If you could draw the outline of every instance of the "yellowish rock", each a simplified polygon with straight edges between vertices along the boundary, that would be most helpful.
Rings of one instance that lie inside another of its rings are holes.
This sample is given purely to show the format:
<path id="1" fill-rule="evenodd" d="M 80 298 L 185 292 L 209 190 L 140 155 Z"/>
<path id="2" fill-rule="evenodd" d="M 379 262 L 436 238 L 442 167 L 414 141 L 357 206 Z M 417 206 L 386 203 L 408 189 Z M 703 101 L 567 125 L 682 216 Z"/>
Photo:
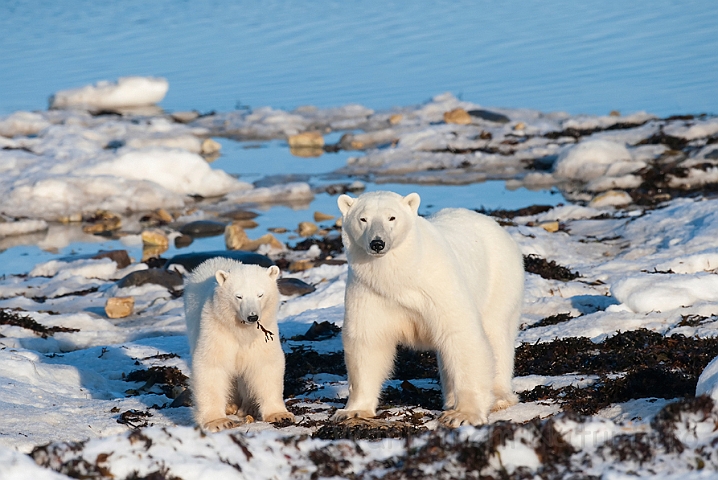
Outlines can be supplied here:
<path id="1" fill-rule="evenodd" d="M 332 220 L 336 217 L 335 216 L 323 213 L 323 212 L 316 211 L 313 215 L 314 221 L 317 222 Z"/>
<path id="2" fill-rule="evenodd" d="M 165 223 L 169 223 L 175 220 L 173 217 L 168 211 L 163 208 L 159 208 L 153 212 L 157 219 Z"/>
<path id="3" fill-rule="evenodd" d="M 204 155 L 213 155 L 219 153 L 221 149 L 221 144 L 213 139 L 207 138 L 202 142 L 201 147 L 201 153 Z"/>
<path id="4" fill-rule="evenodd" d="M 455 109 L 444 113 L 443 116 L 445 123 L 465 125 L 471 123 L 471 117 L 465 109 L 461 108 L 457 108 Z"/>
<path id="5" fill-rule="evenodd" d="M 286 228 L 282 227 L 272 227 L 267 229 L 269 230 L 269 231 L 274 233 L 281 234 L 286 233 L 288 230 Z"/>
<path id="6" fill-rule="evenodd" d="M 234 222 L 226 226 L 225 231 L 225 240 L 226 248 L 230 250 L 240 250 L 251 241 L 250 240 L 243 227 L 238 222 Z"/>
<path id="7" fill-rule="evenodd" d="M 144 245 L 142 253 L 142 261 L 144 262 L 150 259 L 155 258 L 161 256 L 164 252 L 168 250 L 168 246 L 154 246 Z"/>
<path id="8" fill-rule="evenodd" d="M 318 132 L 304 132 L 299 134 L 288 136 L 288 142 L 290 147 L 318 148 L 322 148 L 325 144 L 323 136 Z"/>
<path id="9" fill-rule="evenodd" d="M 558 221 L 553 221 L 549 222 L 545 222 L 538 225 L 545 230 L 550 233 L 554 233 L 558 231 L 559 231 L 559 229 L 560 225 Z"/>
<path id="10" fill-rule="evenodd" d="M 589 206 L 593 208 L 616 207 L 626 206 L 634 202 L 632 198 L 626 191 L 617 190 L 609 190 L 596 196 L 590 201 Z"/>
<path id="11" fill-rule="evenodd" d="M 107 300 L 105 307 L 105 312 L 108 317 L 114 319 L 127 317 L 133 313 L 135 301 L 133 297 L 112 297 Z"/>
<path id="12" fill-rule="evenodd" d="M 619 117 L 621 116 L 620 111 L 616 110 L 612 110 L 611 112 L 610 110 L 609 116 L 615 117 Z"/>
<path id="13" fill-rule="evenodd" d="M 309 222 L 300 222 L 298 226 L 297 232 L 300 236 L 305 237 L 311 236 L 318 231 L 318 227 L 315 223 Z"/>
<path id="14" fill-rule="evenodd" d="M 401 114 L 392 114 L 389 119 L 389 123 L 392 125 L 396 125 L 400 123 L 403 119 L 403 115 Z"/>
<path id="15" fill-rule="evenodd" d="M 290 147 L 290 153 L 295 156 L 305 158 L 314 158 L 319 157 L 324 154 L 323 148 L 319 147 Z"/>
<path id="16" fill-rule="evenodd" d="M 514 130 L 523 130 L 526 128 L 526 124 L 523 122 L 519 122 L 514 126 Z"/>
<path id="17" fill-rule="evenodd" d="M 68 216 L 63 216 L 59 218 L 60 222 L 65 224 L 70 223 L 77 223 L 82 221 L 82 214 L 80 213 L 73 213 L 75 214 L 71 214 Z"/>
<path id="18" fill-rule="evenodd" d="M 141 234 L 143 245 L 148 246 L 165 247 L 166 249 L 169 245 L 169 240 L 166 234 L 160 230 L 156 229 L 149 230 L 144 230 Z"/>
<path id="19" fill-rule="evenodd" d="M 239 220 L 234 223 L 236 223 L 240 226 L 245 229 L 251 229 L 255 228 L 260 225 L 255 221 L 253 220 Z"/>
<path id="20" fill-rule="evenodd" d="M 94 234 L 118 230 L 121 228 L 121 218 L 117 215 L 111 212 L 102 210 L 98 210 L 95 214 L 92 222 L 83 226 L 83 232 L 90 234 Z"/>
<path id="21" fill-rule="evenodd" d="M 296 272 L 305 271 L 310 269 L 314 267 L 314 263 L 308 260 L 296 260 L 298 261 L 291 262 L 288 268 L 289 268 L 290 272 Z"/>
<path id="22" fill-rule="evenodd" d="M 336 220 L 335 225 L 335 226 L 340 227 L 342 227 L 343 223 L 343 219 L 344 218 L 340 217 Z"/>

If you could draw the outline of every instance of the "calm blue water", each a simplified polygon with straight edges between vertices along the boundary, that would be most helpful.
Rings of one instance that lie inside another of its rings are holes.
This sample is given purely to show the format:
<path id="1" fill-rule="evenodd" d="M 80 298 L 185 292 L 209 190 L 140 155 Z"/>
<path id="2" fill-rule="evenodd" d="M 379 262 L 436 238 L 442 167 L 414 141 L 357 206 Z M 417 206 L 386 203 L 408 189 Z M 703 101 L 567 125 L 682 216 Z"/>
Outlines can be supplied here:
<path id="1" fill-rule="evenodd" d="M 446 90 L 487 106 L 524 107 L 550 111 L 603 114 L 615 109 L 625 112 L 644 110 L 660 115 L 718 111 L 718 5 L 714 0 L 698 1 L 645 0 L 592 2 L 560 1 L 461 1 L 415 2 L 317 0 L 313 2 L 136 0 L 98 2 L 93 0 L 29 1 L 6 0 L 0 3 L 0 114 L 22 109 L 41 109 L 54 91 L 131 74 L 164 76 L 170 80 L 170 91 L 162 106 L 168 109 L 231 110 L 238 104 L 290 108 L 305 104 L 332 106 L 355 102 L 379 109 L 419 103 Z"/>

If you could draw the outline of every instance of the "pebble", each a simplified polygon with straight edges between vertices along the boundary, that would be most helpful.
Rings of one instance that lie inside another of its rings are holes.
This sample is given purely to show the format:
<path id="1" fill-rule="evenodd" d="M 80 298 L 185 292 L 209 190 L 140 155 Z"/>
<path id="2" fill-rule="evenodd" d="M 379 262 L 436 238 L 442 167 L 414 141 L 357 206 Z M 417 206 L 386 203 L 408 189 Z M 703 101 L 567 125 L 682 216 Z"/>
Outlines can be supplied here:
<path id="1" fill-rule="evenodd" d="M 486 110 L 480 109 L 476 109 L 474 110 L 470 110 L 468 113 L 470 116 L 497 123 L 505 124 L 510 122 L 510 118 L 502 114 Z"/>
<path id="2" fill-rule="evenodd" d="M 282 227 L 272 227 L 267 229 L 270 230 L 268 231 L 279 234 L 287 233 L 288 230 L 286 228 Z"/>
<path id="3" fill-rule="evenodd" d="M 317 211 L 315 211 L 313 215 L 314 220 L 315 222 L 319 222 L 331 220 L 335 219 L 335 217 L 336 216 L 327 214 Z"/>
<path id="4" fill-rule="evenodd" d="M 443 114 L 443 118 L 446 124 L 455 124 L 466 125 L 471 123 L 471 117 L 467 111 L 462 108 L 456 108 Z"/>
<path id="5" fill-rule="evenodd" d="M 316 287 L 301 280 L 296 278 L 280 278 L 276 281 L 281 295 L 290 296 L 296 295 L 300 296 L 315 292 Z"/>
<path id="6" fill-rule="evenodd" d="M 633 201 L 632 197 L 626 192 L 618 190 L 609 190 L 594 197 L 590 202 L 588 206 L 592 208 L 615 207 L 630 205 Z"/>
<path id="7" fill-rule="evenodd" d="M 325 144 L 323 136 L 318 132 L 305 132 L 294 135 L 290 135 L 288 138 L 288 143 L 290 147 L 309 148 L 322 148 Z"/>
<path id="8" fill-rule="evenodd" d="M 176 255 L 167 261 L 164 268 L 170 270 L 172 265 L 181 265 L 185 270 L 190 271 L 206 260 L 217 257 L 233 259 L 246 264 L 255 264 L 267 268 L 275 264 L 269 257 L 255 253 L 243 251 L 219 250 L 217 251 L 199 252 Z"/>
<path id="9" fill-rule="evenodd" d="M 117 268 L 121 269 L 125 268 L 131 264 L 131 260 L 127 251 L 123 249 L 118 250 L 100 251 L 96 253 L 75 255 L 66 256 L 58 259 L 60 261 L 64 261 L 68 262 L 83 259 L 100 259 L 109 258 L 117 264 Z"/>
<path id="10" fill-rule="evenodd" d="M 559 229 L 560 225 L 558 221 L 550 221 L 552 222 L 548 222 L 540 223 L 539 226 L 545 230 L 550 233 L 554 233 L 558 231 L 559 231 Z"/>
<path id="11" fill-rule="evenodd" d="M 169 247 L 169 240 L 166 234 L 160 230 L 156 229 L 149 230 L 144 230 L 141 234 L 143 245 L 148 246 L 164 247 L 167 248 Z"/>
<path id="12" fill-rule="evenodd" d="M 295 156 L 303 158 L 315 158 L 319 157 L 324 154 L 323 148 L 319 147 L 290 147 L 290 153 Z"/>
<path id="13" fill-rule="evenodd" d="M 175 247 L 178 248 L 184 248 L 192 244 L 194 240 L 192 236 L 186 235 L 180 235 L 176 237 L 175 236 L 174 243 Z"/>
<path id="14" fill-rule="evenodd" d="M 298 261 L 291 262 L 288 268 L 290 272 L 299 272 L 308 270 L 314 267 L 314 262 L 307 260 L 296 260 Z"/>
<path id="15" fill-rule="evenodd" d="M 180 233 L 197 238 L 210 237 L 223 234 L 225 231 L 226 224 L 222 222 L 211 220 L 198 220 L 186 224 L 179 228 Z"/>
<path id="16" fill-rule="evenodd" d="M 242 220 L 252 220 L 258 217 L 260 215 L 252 211 L 241 209 L 233 210 L 222 214 L 221 216 L 232 219 L 237 221 Z"/>
<path id="17" fill-rule="evenodd" d="M 315 223 L 309 222 L 300 222 L 298 226 L 297 232 L 300 236 L 304 237 L 308 237 L 312 235 L 318 231 L 318 227 Z"/>
<path id="18" fill-rule="evenodd" d="M 202 142 L 201 147 L 201 153 L 204 155 L 213 155 L 219 153 L 221 149 L 221 144 L 215 140 L 210 138 L 207 138 Z"/>
<path id="19" fill-rule="evenodd" d="M 127 317 L 132 314 L 134 307 L 134 297 L 112 297 L 107 300 L 105 307 L 105 312 L 108 317 L 114 319 Z"/>
<path id="20" fill-rule="evenodd" d="M 171 114 L 171 118 L 177 122 L 182 123 L 189 123 L 195 120 L 200 116 L 199 112 L 192 110 L 194 111 L 187 111 L 175 112 Z"/>
<path id="21" fill-rule="evenodd" d="M 235 222 L 234 222 L 226 226 L 224 233 L 226 248 L 230 250 L 241 250 L 245 244 L 249 244 L 250 240 L 247 235 L 242 226 Z"/>
<path id="22" fill-rule="evenodd" d="M 121 218 L 117 215 L 111 212 L 105 211 L 98 211 L 90 222 L 82 227 L 84 232 L 90 234 L 99 234 L 118 230 L 121 228 L 122 224 Z"/>
<path id="23" fill-rule="evenodd" d="M 403 119 L 403 115 L 401 114 L 393 114 L 389 117 L 389 121 L 390 125 L 396 125 L 400 123 Z"/>

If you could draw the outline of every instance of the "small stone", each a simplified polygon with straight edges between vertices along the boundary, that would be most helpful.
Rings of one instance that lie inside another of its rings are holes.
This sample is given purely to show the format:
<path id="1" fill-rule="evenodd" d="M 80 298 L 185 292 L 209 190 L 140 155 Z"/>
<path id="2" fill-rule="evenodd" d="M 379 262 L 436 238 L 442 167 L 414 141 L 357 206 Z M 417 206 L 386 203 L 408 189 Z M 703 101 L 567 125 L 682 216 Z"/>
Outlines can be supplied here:
<path id="1" fill-rule="evenodd" d="M 197 238 L 210 237 L 224 234 L 226 225 L 224 222 L 209 220 L 198 220 L 186 224 L 179 228 L 180 233 Z"/>
<path id="2" fill-rule="evenodd" d="M 307 260 L 296 260 L 298 261 L 291 262 L 288 268 L 290 272 L 299 272 L 308 270 L 314 267 L 314 262 Z"/>
<path id="3" fill-rule="evenodd" d="M 510 122 L 510 118 L 502 114 L 486 110 L 480 109 L 470 110 L 468 113 L 470 116 L 493 122 L 498 123 L 504 124 Z"/>
<path id="4" fill-rule="evenodd" d="M 539 226 L 545 230 L 550 233 L 554 233 L 558 231 L 560 226 L 558 221 L 550 221 L 552 222 L 548 222 L 540 223 Z"/>
<path id="5" fill-rule="evenodd" d="M 300 296 L 315 292 L 316 287 L 301 280 L 296 278 L 278 278 L 277 283 L 280 293 L 285 296 L 291 296 L 296 295 Z"/>
<path id="6" fill-rule="evenodd" d="M 73 261 L 81 259 L 100 259 L 109 258 L 117 264 L 117 268 L 121 269 L 125 268 L 131 264 L 131 260 L 127 251 L 128 250 L 114 250 L 106 251 L 102 250 L 96 253 L 75 255 L 72 255 L 59 258 L 60 261 Z"/>
<path id="7" fill-rule="evenodd" d="M 526 128 L 526 124 L 523 122 L 519 122 L 514 126 L 514 130 L 523 130 Z"/>
<path id="8" fill-rule="evenodd" d="M 253 220 L 260 215 L 256 213 L 248 210 L 241 209 L 233 210 L 225 213 L 220 216 L 224 217 L 229 218 L 236 221 L 243 220 Z"/>
<path id="9" fill-rule="evenodd" d="M 318 132 L 305 132 L 294 135 L 290 135 L 288 138 L 288 143 L 290 147 L 309 148 L 322 148 L 325 144 L 323 136 Z"/>
<path id="10" fill-rule="evenodd" d="M 258 227 L 259 225 L 256 221 L 252 220 L 240 220 L 233 222 L 245 229 L 252 229 Z"/>
<path id="11" fill-rule="evenodd" d="M 142 262 L 146 262 L 154 258 L 160 258 L 161 254 L 168 250 L 168 246 L 152 246 L 144 245 L 142 253 Z"/>
<path id="12" fill-rule="evenodd" d="M 190 236 L 186 235 L 180 235 L 176 237 L 175 236 L 174 243 L 175 247 L 178 248 L 184 248 L 192 244 L 194 240 L 194 238 Z"/>
<path id="13" fill-rule="evenodd" d="M 314 221 L 317 222 L 332 220 L 336 217 L 335 216 L 316 211 L 313 215 Z"/>
<path id="14" fill-rule="evenodd" d="M 613 110 L 609 112 L 609 116 L 615 117 L 619 117 L 621 116 L 620 111 L 616 110 Z"/>
<path id="15" fill-rule="evenodd" d="M 143 245 L 148 246 L 164 247 L 167 248 L 169 247 L 169 240 L 166 234 L 160 230 L 156 229 L 150 230 L 144 230 L 141 234 Z"/>
<path id="16" fill-rule="evenodd" d="M 232 224 L 226 226 L 224 233 L 226 248 L 230 250 L 240 250 L 251 241 L 242 227 L 237 222 L 233 222 Z"/>
<path id="17" fill-rule="evenodd" d="M 105 307 L 105 312 L 108 317 L 114 319 L 127 317 L 132 314 L 135 302 L 133 297 L 112 297 L 107 300 Z"/>
<path id="18" fill-rule="evenodd" d="M 282 227 L 270 227 L 272 228 L 268 228 L 268 231 L 279 234 L 282 234 L 287 233 L 288 230 L 286 228 Z"/>
<path id="19" fill-rule="evenodd" d="M 150 268 L 150 269 L 134 271 L 117 281 L 116 285 L 121 288 L 133 287 L 148 284 L 155 284 L 163 286 L 169 290 L 173 290 L 183 285 L 183 278 L 179 273 L 159 268 Z"/>
<path id="20" fill-rule="evenodd" d="M 308 237 L 312 235 L 318 231 L 318 227 L 315 223 L 309 222 L 299 222 L 297 233 L 303 237 Z"/>
<path id="21" fill-rule="evenodd" d="M 390 126 L 391 125 L 396 125 L 400 123 L 403 119 L 403 115 L 401 114 L 392 114 L 389 119 Z"/>
<path id="22" fill-rule="evenodd" d="M 627 192 L 617 190 L 609 190 L 598 195 L 591 200 L 588 206 L 594 208 L 613 207 L 619 207 L 628 205 L 634 202 L 632 198 Z"/>
<path id="23" fill-rule="evenodd" d="M 89 220 L 90 223 L 83 226 L 83 232 L 90 234 L 99 234 L 118 230 L 121 228 L 122 224 L 121 218 L 117 215 L 111 212 L 101 210 L 96 212 L 92 219 Z"/>
<path id="24" fill-rule="evenodd" d="M 221 149 L 221 144 L 215 140 L 210 138 L 207 138 L 202 142 L 201 147 L 201 153 L 204 155 L 213 155 L 219 153 Z"/>
<path id="25" fill-rule="evenodd" d="M 341 228 L 343 224 L 343 219 L 344 218 L 340 217 L 336 220 L 335 225 L 335 226 Z"/>
<path id="26" fill-rule="evenodd" d="M 290 153 L 295 156 L 303 158 L 316 158 L 322 156 L 324 152 L 323 148 L 317 147 L 290 147 Z"/>
<path id="27" fill-rule="evenodd" d="M 456 124 L 465 125 L 471 123 L 471 117 L 467 111 L 462 108 L 456 108 L 443 114 L 444 122 L 450 124 Z"/>
<path id="28" fill-rule="evenodd" d="M 199 112 L 195 111 L 183 111 L 179 112 L 175 112 L 171 114 L 172 119 L 180 123 L 189 123 L 195 120 L 200 116 Z"/>
<path id="29" fill-rule="evenodd" d="M 160 208 L 156 210 L 152 213 L 157 217 L 158 220 L 165 223 L 170 223 L 175 220 L 174 219 L 172 215 L 166 210 L 164 208 Z"/>

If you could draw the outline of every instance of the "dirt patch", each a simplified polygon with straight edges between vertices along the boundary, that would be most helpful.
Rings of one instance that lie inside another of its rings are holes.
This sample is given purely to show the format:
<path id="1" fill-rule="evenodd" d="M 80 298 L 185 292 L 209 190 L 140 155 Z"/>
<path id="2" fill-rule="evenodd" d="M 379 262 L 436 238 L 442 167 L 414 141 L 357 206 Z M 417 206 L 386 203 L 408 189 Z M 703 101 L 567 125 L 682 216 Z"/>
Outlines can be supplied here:
<path id="1" fill-rule="evenodd" d="M 285 397 L 291 397 L 309 392 L 313 390 L 313 384 L 303 377 L 310 374 L 326 373 L 338 375 L 346 375 L 346 367 L 344 361 L 344 356 L 342 352 L 338 352 L 326 354 L 320 354 L 313 350 L 300 346 L 298 347 L 293 347 L 290 353 L 285 354 L 286 362 L 284 381 L 284 393 Z"/>
<path id="2" fill-rule="evenodd" d="M 527 325 L 521 329 L 526 330 L 528 329 L 542 327 L 564 323 L 574 318 L 570 313 L 560 313 L 558 314 L 552 315 L 544 318 L 538 322 L 530 325 Z"/>
<path id="3" fill-rule="evenodd" d="M 30 330 L 43 338 L 46 338 L 60 332 L 78 332 L 78 329 L 69 328 L 57 326 L 49 327 L 44 326 L 34 320 L 29 316 L 16 313 L 10 310 L 0 310 L 0 325 L 7 325 L 16 326 Z"/>
<path id="4" fill-rule="evenodd" d="M 169 398 L 174 398 L 187 387 L 189 378 L 180 371 L 177 367 L 155 366 L 145 370 L 136 370 L 123 377 L 126 382 L 146 382 L 143 386 L 138 389 L 130 389 L 125 392 L 129 395 L 137 395 L 142 393 L 146 393 L 154 386 L 158 386 L 161 390 L 163 394 Z"/>
<path id="5" fill-rule="evenodd" d="M 381 393 L 380 408 L 388 408 L 400 406 L 404 406 L 413 407 L 417 406 L 431 410 L 443 410 L 443 400 L 441 390 L 435 389 L 423 389 L 416 386 L 406 379 L 400 384 L 399 388 L 387 387 Z"/>
<path id="6" fill-rule="evenodd" d="M 387 438 L 405 438 L 409 436 L 417 434 L 425 429 L 406 422 L 395 420 L 390 421 L 381 419 L 361 419 L 355 418 L 339 422 L 328 422 L 318 429 L 313 435 L 314 438 L 318 438 L 330 440 L 343 439 L 359 440 L 360 439 L 373 440 Z"/>
<path id="7" fill-rule="evenodd" d="M 558 264 L 554 261 L 550 261 L 535 255 L 524 255 L 524 267 L 526 272 L 536 274 L 545 279 L 552 280 L 557 280 L 567 282 L 575 279 L 581 276 L 578 272 L 572 272 L 567 268 Z"/>

